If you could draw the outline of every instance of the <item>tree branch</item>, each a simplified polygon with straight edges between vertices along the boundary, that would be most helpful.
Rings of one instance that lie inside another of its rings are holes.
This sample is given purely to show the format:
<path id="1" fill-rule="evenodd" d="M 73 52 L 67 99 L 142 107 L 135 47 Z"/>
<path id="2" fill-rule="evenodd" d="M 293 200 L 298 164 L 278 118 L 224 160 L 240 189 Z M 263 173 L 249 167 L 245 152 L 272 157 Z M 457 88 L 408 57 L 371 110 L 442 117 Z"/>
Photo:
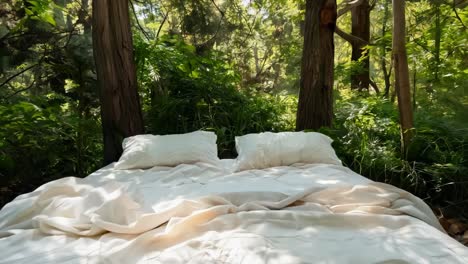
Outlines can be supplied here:
<path id="1" fill-rule="evenodd" d="M 424 50 L 427 52 L 432 54 L 433 55 L 434 55 L 432 51 L 426 46 L 419 42 L 419 40 L 414 38 L 413 40 L 412 38 L 412 41 L 422 48 Z"/>
<path id="2" fill-rule="evenodd" d="M 452 8 L 457 18 L 460 22 L 462 26 L 466 29 L 467 28 L 466 26 L 459 15 L 456 9 L 457 9 L 457 1 L 455 0 L 453 1 L 453 5 Z"/>
<path id="3" fill-rule="evenodd" d="M 4 86 L 6 84 L 12 80 L 13 79 L 27 71 L 39 65 L 41 63 L 39 62 L 37 63 L 32 65 L 11 76 L 5 80 L 5 81 L 0 84 L 0 87 Z"/>
<path id="4" fill-rule="evenodd" d="M 212 0 L 211 1 L 215 7 L 220 13 L 223 18 L 224 18 L 225 14 L 224 13 L 215 2 L 216 1 Z"/>
<path id="5" fill-rule="evenodd" d="M 2 98 L 4 100 L 6 100 L 24 91 L 31 89 L 34 85 L 36 81 L 35 80 L 31 82 L 31 84 L 24 88 L 14 92 L 11 94 Z"/>
<path id="6" fill-rule="evenodd" d="M 352 44 L 352 45 L 356 45 L 360 47 L 362 47 L 370 44 L 366 41 L 360 38 L 350 34 L 343 31 L 337 26 L 335 28 L 335 33 L 345 40 Z"/>
<path id="7" fill-rule="evenodd" d="M 369 81 L 372 88 L 373 86 L 373 88 L 377 95 L 380 94 L 380 91 L 376 83 L 371 79 L 369 79 Z"/>
<path id="8" fill-rule="evenodd" d="M 466 0 L 454 0 L 453 3 L 454 1 L 453 5 L 457 8 L 464 8 L 467 4 L 468 6 L 468 1 Z"/>
<path id="9" fill-rule="evenodd" d="M 218 11 L 220 12 L 221 16 L 221 17 L 218 24 L 217 29 L 213 36 L 209 39 L 203 43 L 201 44 L 196 45 L 196 46 L 201 47 L 208 45 L 214 41 L 218 34 L 221 28 L 221 25 L 224 18 L 225 20 L 225 15 L 224 13 L 218 6 L 215 2 L 216 1 L 212 0 L 211 1 Z"/>
<path id="10" fill-rule="evenodd" d="M 140 29 L 145 37 L 146 37 L 147 40 L 150 40 L 150 38 L 148 34 L 143 28 L 140 23 L 134 7 L 134 5 L 132 1 L 132 0 L 129 1 L 129 2 L 133 13 L 137 24 Z"/>
<path id="11" fill-rule="evenodd" d="M 159 27 L 156 35 L 156 39 L 158 39 L 163 26 L 167 19 L 168 18 L 169 10 L 167 10 L 164 17 L 162 22 L 161 23 Z"/>
<path id="12" fill-rule="evenodd" d="M 344 3 L 345 7 L 341 8 L 343 9 L 338 10 L 337 14 L 337 18 L 338 18 L 343 15 L 347 12 L 351 10 L 353 8 L 358 6 L 362 4 L 365 0 L 355 0 L 351 2 L 346 2 Z"/>

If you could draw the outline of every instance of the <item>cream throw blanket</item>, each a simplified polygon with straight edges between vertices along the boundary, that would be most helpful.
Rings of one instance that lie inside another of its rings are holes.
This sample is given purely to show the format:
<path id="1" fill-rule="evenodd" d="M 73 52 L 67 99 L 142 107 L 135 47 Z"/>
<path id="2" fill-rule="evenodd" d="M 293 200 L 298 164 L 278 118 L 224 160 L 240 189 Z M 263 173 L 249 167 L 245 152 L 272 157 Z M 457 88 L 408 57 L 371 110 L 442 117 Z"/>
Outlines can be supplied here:
<path id="1" fill-rule="evenodd" d="M 158 167 L 148 170 L 118 171 L 108 167 L 100 170 L 84 179 L 69 177 L 45 184 L 34 192 L 20 196 L 0 211 L 0 263 L 249 263 L 468 263 L 468 250 L 445 233 L 430 209 L 422 200 L 396 187 L 370 181 L 341 166 L 329 165 L 301 165 L 248 171 L 232 174 L 225 169 L 205 164 L 179 166 L 175 168 Z"/>

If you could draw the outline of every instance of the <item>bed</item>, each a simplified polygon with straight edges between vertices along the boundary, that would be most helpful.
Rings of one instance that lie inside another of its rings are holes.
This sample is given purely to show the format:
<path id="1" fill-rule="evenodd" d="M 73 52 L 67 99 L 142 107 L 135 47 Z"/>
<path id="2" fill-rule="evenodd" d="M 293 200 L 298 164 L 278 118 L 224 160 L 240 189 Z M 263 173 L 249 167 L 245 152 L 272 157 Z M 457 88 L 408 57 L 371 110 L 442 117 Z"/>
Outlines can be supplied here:
<path id="1" fill-rule="evenodd" d="M 116 169 L 115 162 L 83 178 L 67 177 L 45 184 L 33 192 L 21 195 L 0 210 L 0 263 L 239 263 L 243 264 L 268 263 L 468 263 L 468 249 L 447 235 L 430 209 L 421 199 L 390 185 L 374 182 L 341 165 L 322 163 L 302 163 L 258 169 L 236 170 L 236 161 L 227 159 L 216 163 L 198 162 L 173 166 L 155 166 L 145 169 Z"/>

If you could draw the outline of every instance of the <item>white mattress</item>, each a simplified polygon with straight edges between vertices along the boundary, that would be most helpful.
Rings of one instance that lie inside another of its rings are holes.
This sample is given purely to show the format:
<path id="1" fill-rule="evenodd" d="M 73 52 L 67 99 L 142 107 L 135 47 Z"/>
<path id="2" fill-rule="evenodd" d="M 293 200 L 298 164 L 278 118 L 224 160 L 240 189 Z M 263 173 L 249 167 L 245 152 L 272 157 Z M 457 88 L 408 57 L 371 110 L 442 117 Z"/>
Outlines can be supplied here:
<path id="1" fill-rule="evenodd" d="M 245 264 L 266 263 L 468 263 L 468 250 L 445 233 L 427 205 L 417 197 L 392 186 L 373 182 L 341 166 L 321 164 L 310 165 L 298 164 L 291 166 L 232 173 L 232 160 L 223 160 L 220 167 L 201 163 L 192 165 L 184 164 L 174 168 L 158 167 L 147 170 L 114 170 L 111 165 L 97 171 L 84 179 L 69 177 L 45 184 L 32 193 L 19 196 L 0 211 L 0 263 L 241 263 Z"/>

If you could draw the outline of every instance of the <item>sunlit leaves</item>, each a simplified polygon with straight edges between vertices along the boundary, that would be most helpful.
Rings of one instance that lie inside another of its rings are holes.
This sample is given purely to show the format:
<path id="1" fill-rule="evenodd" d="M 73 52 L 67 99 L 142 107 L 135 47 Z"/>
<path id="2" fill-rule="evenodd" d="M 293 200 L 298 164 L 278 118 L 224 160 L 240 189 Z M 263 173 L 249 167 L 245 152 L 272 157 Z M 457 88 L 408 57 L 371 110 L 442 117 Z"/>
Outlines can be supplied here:
<path id="1" fill-rule="evenodd" d="M 26 14 L 28 18 L 35 20 L 39 20 L 50 24 L 53 26 L 57 25 L 53 16 L 53 9 L 55 5 L 52 0 L 27 0 L 26 2 L 27 4 L 24 8 Z"/>
<path id="2" fill-rule="evenodd" d="M 135 43 L 139 80 L 144 103 L 150 125 L 150 131 L 157 134 L 174 133 L 180 133 L 200 129 L 206 129 L 216 132 L 218 136 L 218 148 L 222 156 L 231 156 L 234 149 L 234 136 L 254 132 L 292 128 L 289 124 L 292 119 L 283 115 L 286 110 L 281 98 L 239 89 L 241 79 L 234 65 L 227 60 L 225 54 L 217 51 L 212 51 L 208 54 L 200 55 L 193 46 L 186 43 L 180 38 L 163 35 L 159 41 L 149 44 L 137 38 Z"/>

